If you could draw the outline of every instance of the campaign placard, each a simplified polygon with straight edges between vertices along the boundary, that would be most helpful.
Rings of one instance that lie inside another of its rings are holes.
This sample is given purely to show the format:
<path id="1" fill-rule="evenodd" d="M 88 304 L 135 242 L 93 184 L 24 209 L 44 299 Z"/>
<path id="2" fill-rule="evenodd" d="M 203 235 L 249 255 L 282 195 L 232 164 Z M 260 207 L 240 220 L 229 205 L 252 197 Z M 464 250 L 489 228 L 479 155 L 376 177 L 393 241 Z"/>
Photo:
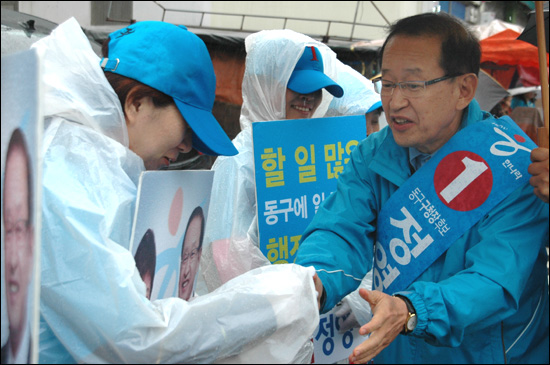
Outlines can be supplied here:
<path id="1" fill-rule="evenodd" d="M 39 300 L 40 296 L 40 268 L 41 184 L 41 157 L 43 122 L 42 101 L 42 84 L 40 80 L 40 58 L 35 50 L 30 50 L 2 57 L 1 144 L 2 196 L 1 243 L 2 270 L 1 291 L 1 363 L 38 363 Z"/>
<path id="2" fill-rule="evenodd" d="M 340 330 L 342 323 L 347 317 L 348 313 L 345 317 L 337 315 L 338 307 L 336 307 L 324 314 L 320 315 L 320 323 L 314 335 L 314 359 L 313 363 L 330 364 L 348 358 L 355 347 L 368 338 L 368 336 L 363 336 L 359 334 L 359 328 L 352 328 L 340 334 Z"/>
<path id="3" fill-rule="evenodd" d="M 146 295 L 151 300 L 172 297 L 179 297 L 185 300 L 192 300 L 194 294 L 202 249 L 202 243 L 210 199 L 214 172 L 203 170 L 163 170 L 159 171 L 148 171 L 141 173 L 130 250 L 134 256 L 138 270 L 146 286 Z"/>
<path id="4" fill-rule="evenodd" d="M 351 151 L 366 137 L 366 121 L 364 115 L 338 117 L 260 122 L 252 123 L 259 239 L 261 251 L 272 264 L 294 263 L 302 234 L 323 201 L 336 190 L 338 178 L 349 160 Z M 338 323 L 342 320 L 332 311 L 321 316 L 319 327 L 314 335 L 315 363 L 328 363 L 341 360 L 350 355 L 352 349 L 364 339 L 358 333 L 358 328 L 340 335 Z"/>
<path id="5" fill-rule="evenodd" d="M 295 259 L 299 241 L 303 232 L 326 197 L 336 190 L 337 180 L 349 158 L 351 151 L 366 135 L 366 124 L 364 115 L 356 116 L 276 121 L 253 123 L 253 141 L 260 249 L 271 263 L 292 263 Z"/>

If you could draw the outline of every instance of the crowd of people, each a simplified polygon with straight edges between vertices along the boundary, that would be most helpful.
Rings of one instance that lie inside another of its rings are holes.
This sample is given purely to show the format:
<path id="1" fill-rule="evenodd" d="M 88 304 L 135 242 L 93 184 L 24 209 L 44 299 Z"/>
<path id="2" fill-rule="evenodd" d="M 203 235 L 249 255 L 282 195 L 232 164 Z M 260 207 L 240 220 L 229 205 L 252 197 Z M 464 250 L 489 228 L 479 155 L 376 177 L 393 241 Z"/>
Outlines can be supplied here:
<path id="1" fill-rule="evenodd" d="M 449 243 L 439 237 L 432 243 L 418 237 L 422 229 L 407 213 L 404 220 L 390 219 L 406 240 L 390 239 L 379 228 L 389 215 L 402 218 L 405 208 L 389 211 L 383 209 L 407 194 L 408 185 L 434 181 L 433 165 L 483 126 L 495 126 L 500 120 L 480 108 L 474 97 L 477 86 L 481 52 L 478 40 L 454 17 L 437 12 L 403 18 L 392 25 L 379 55 L 380 76 L 372 82 L 340 61 L 326 44 L 291 30 L 266 30 L 248 36 L 245 41 L 247 55 L 242 88 L 241 133 L 231 142 L 212 114 L 216 81 L 208 50 L 200 38 L 182 26 L 152 21 L 138 22 L 112 33 L 103 45 L 103 59 L 96 57 L 76 20 L 70 19 L 33 47 L 41 53 L 44 62 L 45 122 L 43 154 L 39 360 L 44 363 L 257 362 L 261 360 L 311 363 L 311 338 L 320 316 L 355 293 L 362 298 L 350 308 L 356 319 L 350 325 L 369 337 L 349 353 L 349 363 L 487 363 L 546 363 L 549 355 L 549 305 L 547 259 L 549 208 L 548 149 L 540 147 L 524 153 L 530 175 L 506 190 L 481 216 L 468 215 L 469 224 Z M 256 265 L 215 291 L 191 298 L 198 263 L 206 263 L 202 245 L 222 240 L 250 251 L 249 261 L 259 250 L 253 155 L 252 122 L 313 118 L 340 115 L 365 115 L 367 135 L 352 152 L 335 192 L 323 202 L 301 239 L 294 265 Z M 182 246 L 177 298 L 150 300 L 155 266 L 143 258 L 154 255 L 154 232 L 146 232 L 134 257 L 128 249 L 140 173 L 163 168 L 191 149 L 218 157 L 212 168 L 215 173 L 208 218 L 199 207 L 189 218 Z M 32 255 L 28 244 L 32 225 L 28 171 L 19 171 L 21 183 L 13 184 L 14 161 L 25 167 L 24 144 L 20 140 L 6 158 L 3 192 L 4 256 L 10 297 L 29 278 L 11 279 L 16 255 Z M 386 263 L 399 245 L 405 257 L 418 256 L 413 247 L 418 241 L 444 247 L 430 262 L 417 263 L 406 284 L 391 288 L 396 271 Z M 26 329 L 8 301 L 10 326 L 9 359 L 22 359 L 17 353 Z M 389 127 L 378 130 L 376 121 L 383 112 Z M 367 309 L 372 315 L 368 322 L 360 311 Z"/>

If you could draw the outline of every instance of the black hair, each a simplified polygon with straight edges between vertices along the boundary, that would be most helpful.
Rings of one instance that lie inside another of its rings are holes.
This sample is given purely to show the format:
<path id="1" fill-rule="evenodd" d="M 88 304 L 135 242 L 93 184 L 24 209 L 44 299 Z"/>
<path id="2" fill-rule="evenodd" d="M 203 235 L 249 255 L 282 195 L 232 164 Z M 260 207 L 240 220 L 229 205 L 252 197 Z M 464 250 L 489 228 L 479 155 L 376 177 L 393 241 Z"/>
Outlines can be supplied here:
<path id="1" fill-rule="evenodd" d="M 140 242 L 138 248 L 134 257 L 136 265 L 142 279 L 147 272 L 151 273 L 151 287 L 154 278 L 156 266 L 156 249 L 155 238 L 154 233 L 152 229 L 148 229 L 145 233 Z"/>
<path id="2" fill-rule="evenodd" d="M 445 13 L 424 13 L 398 20 L 390 26 L 389 33 L 379 53 L 379 66 L 381 66 L 383 57 L 384 50 L 389 40 L 398 35 L 414 36 L 433 36 L 441 39 L 441 58 L 439 63 L 446 75 L 454 75 L 470 73 L 479 74 L 481 54 L 481 49 L 478 39 L 456 18 Z"/>

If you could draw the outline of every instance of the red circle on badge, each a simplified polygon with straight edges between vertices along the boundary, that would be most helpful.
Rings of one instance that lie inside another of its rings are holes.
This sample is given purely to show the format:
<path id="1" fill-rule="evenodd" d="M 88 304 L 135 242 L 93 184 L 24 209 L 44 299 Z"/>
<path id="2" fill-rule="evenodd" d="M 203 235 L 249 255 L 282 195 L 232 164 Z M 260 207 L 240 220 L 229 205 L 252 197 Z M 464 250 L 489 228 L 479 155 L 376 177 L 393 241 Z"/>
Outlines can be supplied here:
<path id="1" fill-rule="evenodd" d="M 523 136 L 516 134 L 514 135 L 514 139 L 520 143 L 524 143 L 526 140 Z"/>
<path id="2" fill-rule="evenodd" d="M 476 209 L 484 203 L 490 195 L 493 184 L 493 178 L 492 173 L 488 164 L 481 156 L 469 151 L 457 151 L 448 155 L 441 160 L 435 171 L 434 180 L 435 191 L 442 202 L 448 207 L 454 210 L 461 211 L 468 211 Z"/>

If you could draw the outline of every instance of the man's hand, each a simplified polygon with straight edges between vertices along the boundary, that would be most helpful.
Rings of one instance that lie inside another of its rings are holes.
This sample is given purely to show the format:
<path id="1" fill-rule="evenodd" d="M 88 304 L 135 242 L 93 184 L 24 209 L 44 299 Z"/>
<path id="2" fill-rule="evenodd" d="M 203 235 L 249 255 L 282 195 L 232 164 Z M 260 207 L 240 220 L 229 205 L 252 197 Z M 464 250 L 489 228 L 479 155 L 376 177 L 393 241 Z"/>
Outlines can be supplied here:
<path id="1" fill-rule="evenodd" d="M 529 181 L 534 188 L 534 194 L 546 203 L 549 203 L 549 149 L 545 148 L 537 148 L 531 151 L 531 163 L 528 168 L 528 173 L 532 175 Z"/>
<path id="2" fill-rule="evenodd" d="M 373 317 L 370 322 L 360 328 L 359 333 L 362 335 L 370 334 L 370 337 L 354 349 L 352 354 L 349 358 L 350 363 L 366 363 L 376 356 L 394 340 L 402 330 L 407 318 L 408 312 L 407 306 L 403 300 L 395 297 L 390 296 L 379 291 L 369 291 L 365 289 L 360 289 L 359 293 L 370 305 L 373 313 Z"/>

